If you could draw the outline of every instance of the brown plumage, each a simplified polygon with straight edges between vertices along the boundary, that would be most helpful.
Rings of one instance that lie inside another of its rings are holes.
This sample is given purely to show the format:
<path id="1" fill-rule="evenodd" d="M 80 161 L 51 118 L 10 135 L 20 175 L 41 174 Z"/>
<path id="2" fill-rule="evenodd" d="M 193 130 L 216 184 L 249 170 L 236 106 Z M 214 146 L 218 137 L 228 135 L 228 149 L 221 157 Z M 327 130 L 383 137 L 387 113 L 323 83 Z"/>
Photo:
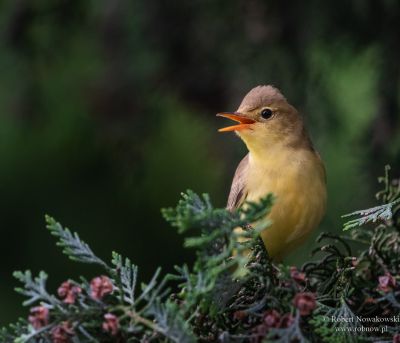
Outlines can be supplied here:
<path id="1" fill-rule="evenodd" d="M 269 215 L 273 225 L 265 229 L 261 234 L 269 254 L 276 259 L 280 259 L 304 241 L 307 236 L 319 223 L 325 211 L 326 194 L 325 170 L 319 155 L 314 148 L 304 126 L 302 118 L 294 107 L 290 105 L 278 89 L 271 86 L 259 86 L 252 89 L 244 98 L 236 112 L 227 112 L 218 114 L 234 120 L 241 124 L 225 128 L 219 131 L 235 131 L 245 143 L 249 152 L 240 163 L 235 173 L 228 200 L 227 208 L 231 210 L 243 206 L 246 200 L 255 201 L 271 192 L 278 198 Z"/>

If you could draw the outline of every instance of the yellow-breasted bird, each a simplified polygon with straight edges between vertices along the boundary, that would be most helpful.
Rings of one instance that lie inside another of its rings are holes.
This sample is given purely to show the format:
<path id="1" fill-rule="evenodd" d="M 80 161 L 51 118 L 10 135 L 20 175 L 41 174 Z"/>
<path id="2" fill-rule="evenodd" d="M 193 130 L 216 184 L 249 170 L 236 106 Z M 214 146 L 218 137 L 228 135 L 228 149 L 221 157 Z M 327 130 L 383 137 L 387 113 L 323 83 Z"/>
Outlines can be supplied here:
<path id="1" fill-rule="evenodd" d="M 272 221 L 272 225 L 260 233 L 269 254 L 275 260 L 280 260 L 288 253 L 298 247 L 317 226 L 325 213 L 326 201 L 326 178 L 324 165 L 318 153 L 314 148 L 304 126 L 302 118 L 296 109 L 288 103 L 286 99 L 277 88 L 268 85 L 255 87 L 245 96 L 236 112 L 224 112 L 216 115 L 232 119 L 240 124 L 223 128 L 219 132 L 235 131 L 247 146 L 249 152 L 239 164 L 235 173 L 228 200 L 227 208 L 231 210 L 242 206 L 245 201 L 256 201 L 271 192 L 275 194 L 276 201 L 268 217 Z"/>

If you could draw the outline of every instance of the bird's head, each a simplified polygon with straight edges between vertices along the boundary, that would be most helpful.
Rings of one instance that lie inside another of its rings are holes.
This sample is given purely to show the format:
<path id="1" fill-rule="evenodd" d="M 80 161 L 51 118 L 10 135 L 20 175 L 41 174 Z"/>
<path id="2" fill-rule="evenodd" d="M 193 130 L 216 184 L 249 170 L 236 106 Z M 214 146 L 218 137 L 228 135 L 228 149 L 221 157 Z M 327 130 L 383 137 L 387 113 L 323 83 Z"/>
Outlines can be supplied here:
<path id="1" fill-rule="evenodd" d="M 219 113 L 216 115 L 232 119 L 239 124 L 219 129 L 219 132 L 235 131 L 243 140 L 250 150 L 262 148 L 270 148 L 275 145 L 280 144 L 293 144 L 304 135 L 303 122 L 301 117 L 295 108 L 288 103 L 286 99 L 277 88 L 269 85 L 265 86 L 258 86 L 252 89 L 243 99 L 237 111 L 233 112 L 225 112 Z"/>

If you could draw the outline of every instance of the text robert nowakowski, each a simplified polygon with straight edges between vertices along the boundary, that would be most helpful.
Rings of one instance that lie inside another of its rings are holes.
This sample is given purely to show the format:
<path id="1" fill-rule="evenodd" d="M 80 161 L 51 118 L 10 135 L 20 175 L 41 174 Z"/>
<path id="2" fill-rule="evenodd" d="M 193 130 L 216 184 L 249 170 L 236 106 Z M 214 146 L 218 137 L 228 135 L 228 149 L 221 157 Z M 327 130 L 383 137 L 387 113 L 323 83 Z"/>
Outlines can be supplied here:
<path id="1" fill-rule="evenodd" d="M 351 323 L 357 322 L 366 323 L 380 323 L 384 322 L 391 323 L 400 323 L 400 316 L 382 317 L 375 316 L 373 317 L 351 316 L 347 317 L 348 316 L 332 316 L 330 317 L 325 317 L 325 320 L 328 320 L 332 322 Z"/>

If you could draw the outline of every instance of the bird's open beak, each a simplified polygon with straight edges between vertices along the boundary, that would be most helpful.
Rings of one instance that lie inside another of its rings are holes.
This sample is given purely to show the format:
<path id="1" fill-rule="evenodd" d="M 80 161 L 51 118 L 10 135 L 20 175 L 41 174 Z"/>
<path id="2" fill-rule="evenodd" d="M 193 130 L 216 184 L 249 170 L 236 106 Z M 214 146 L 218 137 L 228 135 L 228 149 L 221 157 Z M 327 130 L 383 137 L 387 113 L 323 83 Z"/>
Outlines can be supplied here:
<path id="1" fill-rule="evenodd" d="M 248 128 L 257 121 L 254 120 L 249 118 L 238 112 L 225 112 L 221 113 L 218 113 L 217 116 L 228 118 L 237 122 L 241 124 L 235 125 L 222 128 L 218 130 L 219 132 L 238 131 Z"/>

